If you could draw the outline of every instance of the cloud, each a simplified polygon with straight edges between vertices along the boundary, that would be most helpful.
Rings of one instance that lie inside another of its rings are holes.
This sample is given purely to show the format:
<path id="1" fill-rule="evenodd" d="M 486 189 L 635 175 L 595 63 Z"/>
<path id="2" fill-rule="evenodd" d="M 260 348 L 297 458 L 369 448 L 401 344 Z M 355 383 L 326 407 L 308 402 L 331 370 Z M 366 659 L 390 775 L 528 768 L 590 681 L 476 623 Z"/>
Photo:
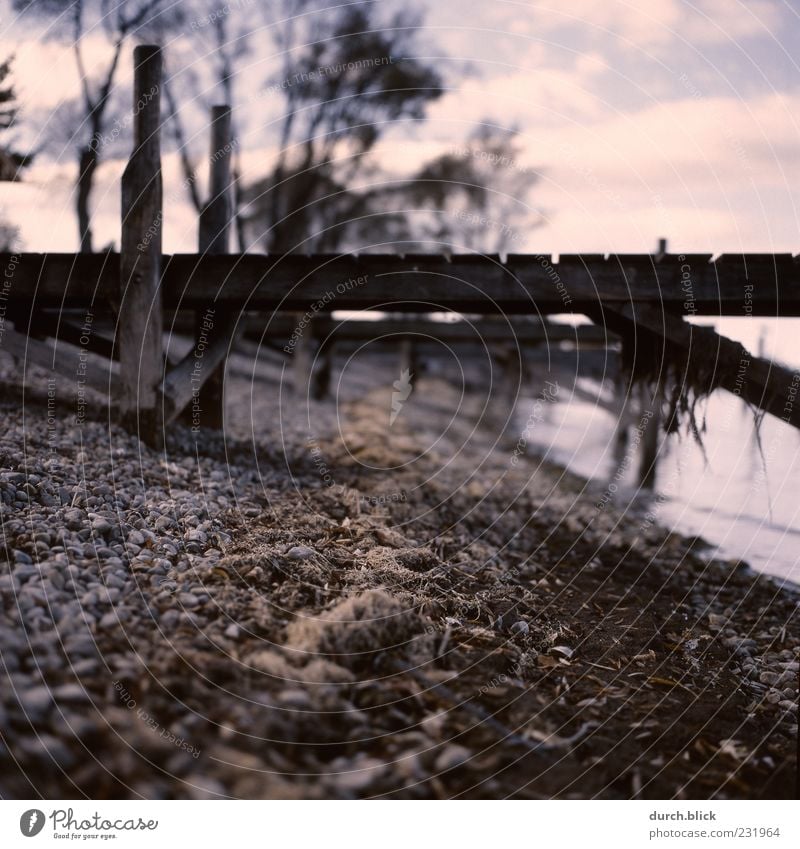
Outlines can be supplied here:
<path id="1" fill-rule="evenodd" d="M 780 24 L 780 12 L 777 4 L 768 0 L 757 0 L 747 3 L 736 0 L 699 0 L 693 3 L 686 0 L 650 0 L 646 3 L 626 2 L 622 0 L 570 0 L 569 4 L 548 6 L 538 3 L 530 8 L 540 32 L 552 32 L 568 29 L 578 29 L 594 41 L 612 36 L 619 42 L 643 49 L 659 48 L 682 40 L 697 45 L 739 40 L 769 34 Z"/>

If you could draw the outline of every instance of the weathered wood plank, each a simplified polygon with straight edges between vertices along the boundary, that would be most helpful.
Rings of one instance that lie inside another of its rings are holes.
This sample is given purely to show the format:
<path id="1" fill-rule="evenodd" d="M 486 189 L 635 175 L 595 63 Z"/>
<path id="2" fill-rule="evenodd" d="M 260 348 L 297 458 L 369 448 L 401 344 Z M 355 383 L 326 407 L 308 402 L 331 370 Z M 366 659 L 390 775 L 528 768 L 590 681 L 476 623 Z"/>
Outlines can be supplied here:
<path id="1" fill-rule="evenodd" d="M 161 394 L 163 398 L 163 420 L 166 425 L 176 418 L 187 407 L 193 432 L 198 432 L 204 421 L 203 416 L 204 410 L 201 390 L 207 381 L 224 360 L 237 340 L 236 316 L 227 314 L 218 320 L 213 316 L 207 317 L 208 325 L 207 331 L 202 331 L 193 347 L 176 366 L 170 369 L 161 386 Z"/>
<path id="2" fill-rule="evenodd" d="M 134 48 L 134 149 L 122 177 L 122 231 L 119 269 L 120 311 L 116 338 L 120 354 L 120 377 L 121 385 L 120 412 L 123 425 L 152 445 L 160 445 L 163 440 L 159 387 L 163 374 L 163 326 L 161 294 L 159 290 L 163 224 L 160 149 L 160 94 L 162 65 L 160 48 L 151 44 Z"/>
<path id="3" fill-rule="evenodd" d="M 789 255 L 726 255 L 711 263 L 709 256 L 668 255 L 658 260 L 649 255 L 561 256 L 556 264 L 546 257 L 511 255 L 505 264 L 488 256 L 393 256 L 385 255 L 336 256 L 194 255 L 163 256 L 162 266 L 164 307 L 201 310 L 211 299 L 235 309 L 295 311 L 374 308 L 397 312 L 455 310 L 459 312 L 537 314 L 592 311 L 602 304 L 644 303 L 659 306 L 674 314 L 721 315 L 800 316 L 800 260 Z M 99 293 L 115 291 L 114 255 L 20 254 L 14 259 L 13 284 L 9 297 L 21 303 L 34 302 L 38 307 L 86 305 Z M 13 257 L 0 254 L 0 266 L 7 265 Z"/>
<path id="4" fill-rule="evenodd" d="M 209 197 L 199 217 L 198 247 L 200 254 L 228 254 L 229 248 L 232 212 L 231 203 L 231 159 L 233 147 L 231 109 L 228 105 L 211 107 L 211 122 L 209 168 Z M 221 429 L 224 424 L 224 358 L 215 368 L 207 373 L 202 388 L 199 406 L 202 410 L 200 421 L 206 427 Z M 216 328 L 231 328 L 235 325 L 229 321 L 230 311 L 223 313 L 215 305 L 209 302 L 207 306 L 216 310 Z M 197 312 L 198 329 L 202 319 L 202 312 Z"/>
<path id="5" fill-rule="evenodd" d="M 0 349 L 14 356 L 23 363 L 23 367 L 34 365 L 66 379 L 77 392 L 84 386 L 110 398 L 116 397 L 120 384 L 109 360 L 107 368 L 87 358 L 84 350 L 71 347 L 63 344 L 54 346 L 49 343 L 36 340 L 7 326 L 3 331 Z"/>
<path id="6" fill-rule="evenodd" d="M 52 312 L 36 312 L 23 321 L 15 317 L 15 325 L 21 331 L 24 326 L 30 328 L 30 334 L 38 338 L 50 337 L 110 359 L 118 359 L 118 352 L 115 348 L 113 340 L 97 332 L 94 327 L 94 317 L 91 313 L 85 316 L 82 323 L 66 315 Z"/>
<path id="7" fill-rule="evenodd" d="M 718 334 L 711 328 L 693 325 L 680 318 L 651 307 L 626 305 L 610 312 L 623 320 L 657 334 L 671 343 L 688 349 L 690 353 L 699 347 L 706 357 L 709 350 L 717 350 L 720 361 L 740 363 L 740 367 L 735 375 L 726 370 L 720 372 L 721 387 L 740 397 L 745 401 L 795 427 L 800 429 L 800 370 L 792 370 L 771 361 L 754 356 L 739 343 Z"/>

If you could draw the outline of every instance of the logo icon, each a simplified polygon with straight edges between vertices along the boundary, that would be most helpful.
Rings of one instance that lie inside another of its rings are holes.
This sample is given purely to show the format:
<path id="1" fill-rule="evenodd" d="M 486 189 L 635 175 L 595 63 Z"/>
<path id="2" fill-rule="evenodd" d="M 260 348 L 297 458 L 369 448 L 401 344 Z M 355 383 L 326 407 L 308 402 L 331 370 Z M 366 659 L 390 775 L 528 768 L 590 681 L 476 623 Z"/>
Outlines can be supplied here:
<path id="1" fill-rule="evenodd" d="M 411 394 L 412 388 L 411 378 L 414 376 L 409 369 L 404 369 L 401 373 L 400 378 L 393 383 L 394 390 L 392 394 L 390 420 L 390 427 L 393 425 L 405 402 Z"/>
<path id="2" fill-rule="evenodd" d="M 41 810 L 35 809 L 31 809 L 24 812 L 20 819 L 20 829 L 23 835 L 30 837 L 38 835 L 44 827 L 45 821 L 45 815 Z"/>

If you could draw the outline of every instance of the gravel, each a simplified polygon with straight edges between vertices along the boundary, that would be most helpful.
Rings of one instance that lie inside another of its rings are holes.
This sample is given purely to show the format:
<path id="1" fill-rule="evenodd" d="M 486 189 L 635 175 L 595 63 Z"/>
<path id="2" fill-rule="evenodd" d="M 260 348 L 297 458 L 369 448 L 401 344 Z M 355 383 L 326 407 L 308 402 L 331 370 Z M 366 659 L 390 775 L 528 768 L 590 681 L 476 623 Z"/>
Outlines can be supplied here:
<path id="1" fill-rule="evenodd" d="M 352 690 L 353 670 L 335 653 L 296 669 L 286 659 L 286 635 L 304 612 L 330 611 L 346 569 L 352 582 L 340 592 L 358 594 L 391 559 L 389 590 L 407 603 L 424 580 L 439 581 L 440 558 L 375 519 L 374 527 L 354 529 L 361 511 L 357 488 L 352 515 L 343 508 L 345 496 L 328 492 L 297 428 L 295 442 L 285 427 L 283 449 L 303 466 L 303 499 L 267 443 L 258 447 L 270 460 L 256 467 L 245 449 L 229 450 L 218 435 L 195 438 L 187 427 L 175 426 L 165 452 L 152 451 L 123 430 L 99 422 L 73 423 L 7 407 L 0 442 L 0 650 L 5 666 L 0 678 L 0 724 L 9 748 L 0 747 L 0 771 L 6 795 L 29 798 L 32 787 L 46 796 L 88 795 L 204 798 L 217 795 L 270 798 L 369 795 L 379 782 L 425 796 L 425 775 L 471 770 L 477 752 L 466 745 L 440 744 L 435 729 L 450 719 L 440 707 L 412 727 L 393 705 L 395 700 L 423 704 L 418 686 L 399 685 L 380 705 L 369 664 Z M 800 645 L 796 627 L 787 632 L 746 601 L 753 575 L 710 562 L 683 600 L 688 622 L 704 622 L 725 650 L 749 700 L 748 710 L 769 722 L 783 741 L 797 733 L 798 661 Z M 509 595 L 507 611 L 484 611 L 489 618 L 470 632 L 478 607 L 431 609 L 439 654 L 456 642 L 499 640 L 498 658 L 511 651 L 522 657 L 540 636 L 535 611 L 515 611 L 518 597 Z M 524 587 L 545 605 L 559 578 L 536 574 Z M 551 663 L 568 668 L 574 650 L 550 642 Z M 386 761 L 359 751 L 363 739 L 386 741 Z M 507 535 L 485 557 L 488 570 L 502 571 L 496 553 L 506 551 Z M 471 507 L 489 487 L 454 493 Z M 594 555 L 586 561 L 588 574 L 600 573 L 607 567 Z M 689 638 L 682 646 L 688 667 L 695 663 Z M 384 725 L 376 726 L 372 708 L 385 710 Z"/>

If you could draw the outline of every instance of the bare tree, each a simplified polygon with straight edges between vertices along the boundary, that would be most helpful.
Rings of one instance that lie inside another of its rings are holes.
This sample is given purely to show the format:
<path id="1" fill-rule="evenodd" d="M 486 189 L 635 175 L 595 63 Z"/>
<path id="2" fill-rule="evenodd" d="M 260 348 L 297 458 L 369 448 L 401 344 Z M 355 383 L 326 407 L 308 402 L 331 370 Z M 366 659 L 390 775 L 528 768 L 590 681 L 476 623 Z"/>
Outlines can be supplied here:
<path id="1" fill-rule="evenodd" d="M 92 252 L 91 209 L 91 194 L 109 122 L 109 108 L 123 47 L 129 39 L 145 31 L 162 13 L 163 0 L 40 0 L 13 0 L 16 9 L 52 21 L 52 32 L 71 43 L 81 86 L 79 101 L 81 116 L 80 125 L 75 128 L 75 137 L 79 139 L 77 152 L 78 174 L 76 181 L 76 209 L 81 252 Z M 104 66 L 94 79 L 90 76 L 85 58 L 84 38 L 90 32 L 104 32 L 110 46 L 110 54 Z"/>
<path id="2" fill-rule="evenodd" d="M 13 140 L 8 140 L 9 133 L 13 131 L 17 124 L 19 115 L 19 107 L 15 91 L 10 81 L 12 57 L 0 62 L 0 181 L 16 181 L 20 179 L 23 171 L 31 162 L 33 155 L 20 152 L 13 147 Z M 18 228 L 0 217 L 0 251 L 4 252 L 14 250 L 17 246 L 19 234 Z"/>
<path id="3" fill-rule="evenodd" d="M 344 212 L 359 202 L 352 186 L 372 165 L 369 155 L 385 132 L 397 122 L 423 120 L 428 105 L 442 95 L 442 80 L 433 65 L 416 57 L 420 18 L 409 11 L 387 12 L 386 5 L 363 1 L 327 9 L 307 0 L 286 0 L 279 6 L 282 18 L 266 30 L 281 58 L 281 69 L 268 83 L 264 96 L 281 98 L 282 105 L 277 144 L 277 158 L 269 176 L 248 188 L 248 220 L 251 230 L 267 251 L 322 250 L 341 239 L 333 235 Z"/>
<path id="4" fill-rule="evenodd" d="M 423 239 L 478 251 L 504 253 L 520 247 L 524 240 L 523 233 L 542 223 L 541 215 L 531 207 L 530 194 L 540 175 L 521 161 L 522 151 L 517 130 L 505 128 L 486 120 L 475 128 L 464 145 L 459 145 L 423 166 L 407 186 L 400 187 L 399 196 L 414 211 L 413 220 L 408 222 L 409 230 Z"/>
<path id="5" fill-rule="evenodd" d="M 199 214 L 204 203 L 198 185 L 198 156 L 192 151 L 191 134 L 187 128 L 191 123 L 193 113 L 199 105 L 201 126 L 205 126 L 211 106 L 224 103 L 232 108 L 233 136 L 237 138 L 237 96 L 236 85 L 239 67 L 249 52 L 249 32 L 253 25 L 251 8 L 239 8 L 236 3 L 221 8 L 218 0 L 192 0 L 181 5 L 181 12 L 186 38 L 175 44 L 167 61 L 167 72 L 164 83 L 164 92 L 167 109 L 166 131 L 171 138 L 179 158 L 185 186 L 191 203 Z M 237 143 L 232 150 L 233 210 L 239 251 L 245 251 L 244 233 L 240 217 L 241 149 Z M 174 95 L 175 88 L 194 93 L 181 104 Z"/>

